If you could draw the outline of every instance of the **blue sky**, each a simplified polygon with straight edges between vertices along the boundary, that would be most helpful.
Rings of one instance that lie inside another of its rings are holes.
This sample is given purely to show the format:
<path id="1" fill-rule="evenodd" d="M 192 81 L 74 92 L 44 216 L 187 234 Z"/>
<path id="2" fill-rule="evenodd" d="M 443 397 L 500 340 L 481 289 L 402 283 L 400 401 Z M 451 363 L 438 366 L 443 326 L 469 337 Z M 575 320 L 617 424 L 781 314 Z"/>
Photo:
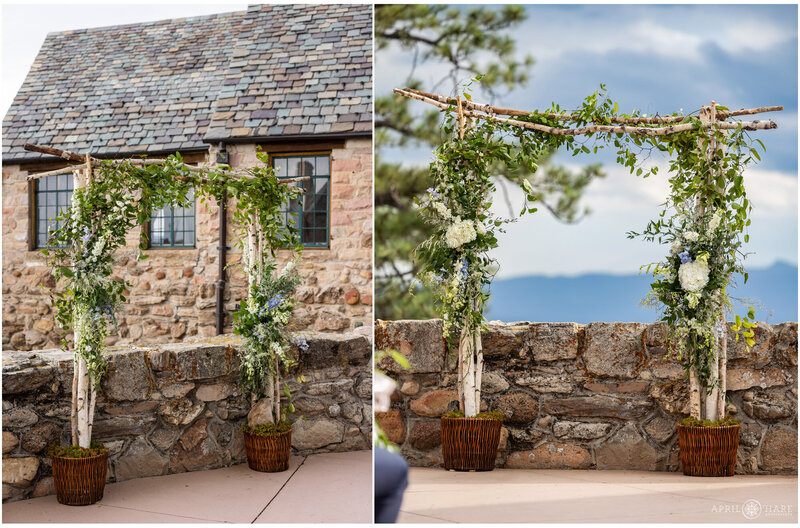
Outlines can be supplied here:
<path id="1" fill-rule="evenodd" d="M 527 109 L 548 107 L 553 100 L 570 109 L 604 83 L 623 111 L 637 109 L 646 113 L 692 112 L 712 100 L 732 108 L 784 105 L 785 111 L 759 116 L 776 121 L 780 129 L 753 133 L 766 144 L 767 154 L 745 176 L 754 211 L 747 267 L 766 267 L 778 260 L 797 264 L 797 5 L 750 6 L 746 5 L 669 6 L 639 5 L 527 6 L 528 19 L 513 32 L 520 56 L 531 54 L 536 59 L 529 84 L 492 101 L 496 105 Z M 593 212 L 577 225 L 562 225 L 543 211 L 511 225 L 494 254 L 501 266 L 498 278 L 532 274 L 575 275 L 590 272 L 635 273 L 640 265 L 662 259 L 665 248 L 624 237 L 627 230 L 640 229 L 656 214 L 667 192 L 665 174 L 653 179 L 636 178 L 615 165 L 613 153 L 589 157 L 556 157 L 563 164 L 602 162 L 608 177 L 592 183 L 583 201 Z M 412 53 L 393 48 L 375 53 L 376 92 L 380 95 L 403 83 L 411 67 Z M 428 164 L 430 153 L 425 149 L 392 150 L 387 158 L 413 165 Z M 414 73 L 428 87 L 441 79 L 441 65 L 425 64 Z M 522 194 L 512 189 L 512 203 L 519 203 Z M 452 87 L 442 83 L 438 91 L 447 93 Z M 497 212 L 509 214 L 504 204 Z M 653 161 L 665 167 L 665 158 Z M 421 112 L 424 103 L 415 103 Z"/>

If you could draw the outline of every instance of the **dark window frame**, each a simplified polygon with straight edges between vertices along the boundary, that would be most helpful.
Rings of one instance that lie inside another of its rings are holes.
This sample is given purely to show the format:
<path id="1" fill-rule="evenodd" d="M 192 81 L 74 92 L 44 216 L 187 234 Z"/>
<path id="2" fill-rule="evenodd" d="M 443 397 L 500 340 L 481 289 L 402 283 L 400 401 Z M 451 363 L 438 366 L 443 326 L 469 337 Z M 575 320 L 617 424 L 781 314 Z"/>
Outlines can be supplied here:
<path id="1" fill-rule="evenodd" d="M 184 233 L 191 232 L 192 238 L 191 244 L 175 244 L 175 205 L 171 205 L 164 208 L 169 210 L 170 232 L 171 244 L 165 244 L 162 243 L 153 245 L 153 231 L 152 224 L 155 219 L 155 211 L 145 223 L 145 230 L 147 237 L 147 248 L 156 250 L 163 249 L 196 249 L 197 245 L 197 198 L 192 189 L 192 197 L 193 203 L 191 206 L 192 215 L 183 214 L 179 216 L 183 220 L 190 218 L 192 219 L 192 226 L 191 231 L 185 229 L 177 230 Z M 182 208 L 185 212 L 186 208 Z"/>
<path id="2" fill-rule="evenodd" d="M 333 162 L 331 150 L 297 151 L 288 150 L 284 152 L 269 153 L 269 165 L 275 169 L 275 159 L 314 157 L 326 157 L 328 164 L 327 174 L 315 174 L 311 176 L 310 188 L 314 190 L 312 197 L 316 195 L 316 180 L 327 180 L 327 185 L 325 212 L 314 209 L 308 212 L 315 214 L 324 212 L 326 216 L 326 224 L 324 228 L 324 242 L 301 242 L 306 249 L 330 249 L 331 233 L 332 166 Z M 293 213 L 298 214 L 299 222 L 298 230 L 302 241 L 303 237 L 303 213 L 299 208 L 293 212 L 288 209 L 281 210 L 287 223 L 289 214 Z M 281 174 L 277 172 L 276 176 L 280 179 L 294 177 L 287 174 Z M 311 231 L 322 231 L 320 227 L 312 227 Z M 297 182 L 296 186 L 301 187 L 305 182 Z M 300 201 L 310 195 L 300 195 Z"/>
<path id="3" fill-rule="evenodd" d="M 38 250 L 59 247 L 48 244 L 50 230 L 49 226 L 50 222 L 47 222 L 48 228 L 44 232 L 39 229 L 41 209 L 51 207 L 45 198 L 45 204 L 41 206 L 41 199 L 46 197 L 55 196 L 56 217 L 60 214 L 59 208 L 71 206 L 74 189 L 74 177 L 70 172 L 65 174 L 49 176 L 32 180 L 30 184 L 30 196 L 33 201 L 30 205 L 31 211 L 30 219 L 31 225 L 30 233 L 31 239 L 29 246 L 29 250 Z M 63 177 L 66 182 L 66 188 L 59 188 Z M 40 184 L 48 182 L 47 189 L 42 189 Z M 62 205 L 60 202 L 60 196 L 67 196 Z M 49 188 L 51 182 L 56 182 L 55 189 Z M 59 222 L 54 222 L 56 230 L 60 227 Z M 48 220 L 55 217 L 47 216 Z"/>

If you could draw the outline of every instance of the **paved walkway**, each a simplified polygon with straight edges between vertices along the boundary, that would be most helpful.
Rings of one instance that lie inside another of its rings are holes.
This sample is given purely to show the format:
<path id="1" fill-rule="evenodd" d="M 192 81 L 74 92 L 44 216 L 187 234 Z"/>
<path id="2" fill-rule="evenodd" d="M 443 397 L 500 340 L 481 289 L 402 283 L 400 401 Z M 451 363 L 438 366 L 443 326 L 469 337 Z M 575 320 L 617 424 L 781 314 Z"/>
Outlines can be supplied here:
<path id="1" fill-rule="evenodd" d="M 249 470 L 246 464 L 221 469 L 136 479 L 106 485 L 103 499 L 95 505 L 80 507 L 63 506 L 57 503 L 55 496 L 51 496 L 3 504 L 2 523 L 193 523 L 216 522 L 245 523 L 370 523 L 372 519 L 372 463 L 371 450 L 358 452 L 321 454 L 307 457 L 292 457 L 288 471 L 277 473 L 261 473 Z"/>
<path id="2" fill-rule="evenodd" d="M 430 468 L 412 468 L 409 477 L 410 483 L 404 498 L 398 523 L 495 523 L 506 522 L 539 523 L 549 522 L 648 523 L 797 523 L 797 476 L 765 476 L 749 475 L 726 478 L 709 478 L 687 477 L 679 473 L 622 471 L 570 470 L 496 470 L 489 472 L 453 472 Z"/>

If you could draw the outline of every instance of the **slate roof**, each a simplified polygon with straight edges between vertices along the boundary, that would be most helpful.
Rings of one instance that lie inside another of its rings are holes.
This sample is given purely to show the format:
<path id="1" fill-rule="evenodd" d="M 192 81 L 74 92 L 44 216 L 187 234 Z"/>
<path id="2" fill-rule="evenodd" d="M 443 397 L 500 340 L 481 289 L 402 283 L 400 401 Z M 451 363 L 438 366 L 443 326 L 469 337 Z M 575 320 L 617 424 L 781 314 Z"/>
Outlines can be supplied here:
<path id="1" fill-rule="evenodd" d="M 81 152 L 89 151 L 100 156 L 206 149 L 208 143 L 224 140 L 264 140 L 272 137 L 370 134 L 372 121 L 371 10 L 370 5 L 259 5 L 240 12 L 49 34 L 3 122 L 3 163 L 34 160 L 47 157 L 21 149 L 26 141 Z"/>

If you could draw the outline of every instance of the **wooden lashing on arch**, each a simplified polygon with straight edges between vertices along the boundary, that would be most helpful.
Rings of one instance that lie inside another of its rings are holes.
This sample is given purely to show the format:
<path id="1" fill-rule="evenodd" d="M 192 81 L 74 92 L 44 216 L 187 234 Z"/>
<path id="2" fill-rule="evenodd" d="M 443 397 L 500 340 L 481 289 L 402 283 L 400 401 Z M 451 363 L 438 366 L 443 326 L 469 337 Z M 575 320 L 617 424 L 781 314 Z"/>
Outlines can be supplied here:
<path id="1" fill-rule="evenodd" d="M 544 133 L 568 136 L 575 136 L 593 133 L 619 133 L 650 136 L 675 134 L 695 129 L 695 123 L 682 123 L 688 116 L 666 116 L 634 117 L 612 116 L 602 117 L 601 121 L 575 127 L 564 126 L 565 123 L 580 121 L 582 117 L 574 114 L 530 111 L 497 107 L 455 97 L 451 97 L 409 88 L 396 88 L 392 91 L 398 95 L 428 103 L 443 111 L 455 109 L 458 117 L 459 137 L 463 139 L 465 118 L 481 119 Z M 705 410 L 705 418 L 713 420 L 725 417 L 725 406 L 727 371 L 727 333 L 717 340 L 717 361 L 712 366 L 712 378 L 714 385 L 703 399 L 699 375 L 696 368 L 690 368 L 690 414 L 701 419 Z M 483 363 L 479 329 L 476 342 L 475 337 L 462 334 L 459 347 L 459 381 L 459 398 L 461 407 L 469 417 L 468 408 L 474 409 L 474 402 L 480 402 L 480 384 L 475 385 L 474 380 L 480 380 L 480 372 L 472 372 L 475 368 Z M 712 101 L 710 105 L 703 106 L 699 115 L 701 128 L 708 130 L 767 130 L 777 128 L 777 124 L 770 120 L 762 120 L 731 122 L 725 121 L 730 117 L 746 116 L 783 110 L 783 106 L 769 106 L 731 111 L 727 110 L 718 110 L 716 101 Z M 540 116 L 561 122 L 561 126 L 551 126 L 512 119 L 521 116 Z M 706 154 L 711 158 L 725 146 L 718 147 L 712 137 Z M 703 216 L 701 197 L 698 196 L 695 213 Z M 470 394 L 466 405 L 464 391 Z M 724 312 L 720 322 L 725 323 Z M 699 139 L 703 142 L 709 139 Z"/>

